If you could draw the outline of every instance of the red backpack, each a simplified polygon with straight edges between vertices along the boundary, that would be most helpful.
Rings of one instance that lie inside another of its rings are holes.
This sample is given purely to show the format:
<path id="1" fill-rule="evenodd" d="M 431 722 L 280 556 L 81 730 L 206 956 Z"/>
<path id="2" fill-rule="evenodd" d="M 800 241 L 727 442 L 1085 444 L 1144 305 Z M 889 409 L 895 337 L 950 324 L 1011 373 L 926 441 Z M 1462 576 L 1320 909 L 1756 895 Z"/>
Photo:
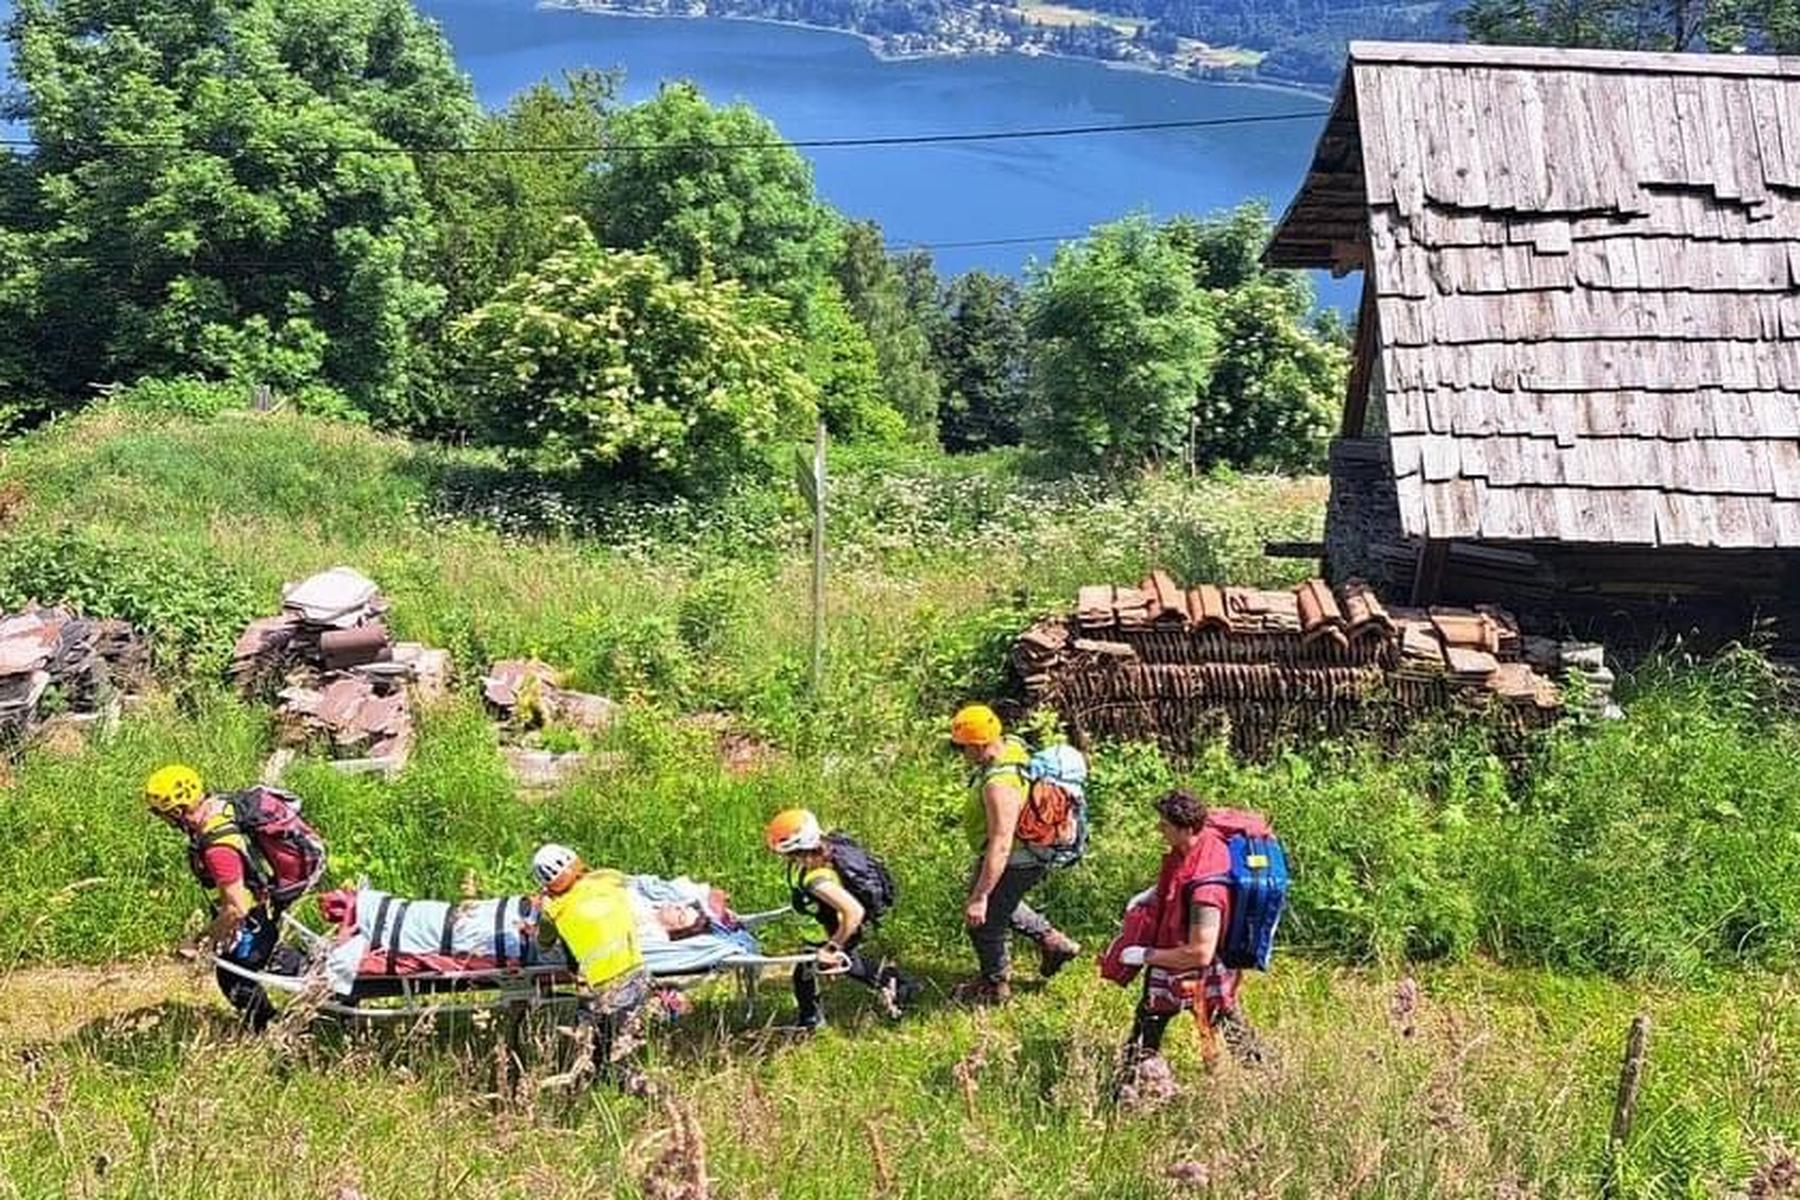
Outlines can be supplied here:
<path id="1" fill-rule="evenodd" d="M 1124 964 L 1123 951 L 1132 946 L 1152 946 L 1155 940 L 1158 912 L 1154 902 L 1126 909 L 1120 934 L 1111 942 L 1098 961 L 1099 973 L 1105 979 L 1122 987 L 1129 985 L 1139 975 L 1140 967 Z"/>
<path id="2" fill-rule="evenodd" d="M 322 837 L 301 817 L 302 799 L 279 789 L 260 784 L 222 797 L 228 807 L 230 821 L 190 840 L 190 858 L 196 874 L 204 883 L 210 878 L 203 865 L 204 850 L 240 834 L 246 849 L 246 876 L 252 890 L 279 907 L 290 906 L 314 886 L 324 874 L 327 852 Z"/>

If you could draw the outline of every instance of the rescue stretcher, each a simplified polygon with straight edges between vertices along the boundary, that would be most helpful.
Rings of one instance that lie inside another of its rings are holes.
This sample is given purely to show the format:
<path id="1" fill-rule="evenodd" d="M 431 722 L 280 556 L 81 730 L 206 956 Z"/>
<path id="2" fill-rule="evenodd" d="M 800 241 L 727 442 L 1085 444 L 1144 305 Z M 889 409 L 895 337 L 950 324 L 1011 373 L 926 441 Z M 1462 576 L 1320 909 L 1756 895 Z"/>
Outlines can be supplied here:
<path id="1" fill-rule="evenodd" d="M 405 967 L 356 974 L 347 993 L 334 987 L 324 967 L 334 942 L 290 914 L 283 914 L 283 931 L 304 955 L 307 967 L 297 975 L 257 970 L 214 956 L 216 968 L 322 1012 L 346 1019 L 397 1020 L 464 1013 L 531 1010 L 575 1002 L 577 996 L 576 981 L 566 962 L 509 965 L 462 970 L 418 970 Z M 766 971 L 817 962 L 816 954 L 767 955 L 747 949 L 741 942 L 705 934 L 642 946 L 647 970 L 657 986 L 684 990 L 710 980 L 736 976 L 748 1012 L 753 1009 L 755 986 Z M 751 933 L 793 912 L 786 908 L 736 916 L 741 929 Z"/>

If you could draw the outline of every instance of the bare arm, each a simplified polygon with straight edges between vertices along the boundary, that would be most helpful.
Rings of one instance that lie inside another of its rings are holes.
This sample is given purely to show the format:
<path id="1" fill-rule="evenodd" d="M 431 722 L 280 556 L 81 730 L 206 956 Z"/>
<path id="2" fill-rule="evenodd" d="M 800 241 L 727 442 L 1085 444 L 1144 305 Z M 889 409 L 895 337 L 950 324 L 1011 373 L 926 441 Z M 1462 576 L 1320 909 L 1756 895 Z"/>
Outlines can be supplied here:
<path id="1" fill-rule="evenodd" d="M 980 867 L 970 893 L 970 901 L 985 901 L 997 884 L 1009 858 L 1019 816 L 1025 800 L 1018 788 L 1010 784 L 995 782 L 986 786 L 983 796 L 986 813 L 987 835 Z"/>
<path id="2" fill-rule="evenodd" d="M 1207 967 L 1213 962 L 1221 929 L 1222 914 L 1219 908 L 1206 905 L 1195 907 L 1187 942 L 1177 947 L 1150 950 L 1144 959 L 1147 965 L 1174 971 L 1188 971 Z"/>
<path id="3" fill-rule="evenodd" d="M 230 950 L 244 921 L 255 906 L 255 899 L 241 881 L 221 884 L 218 890 L 219 903 L 215 918 L 204 934 L 201 945 L 220 953 Z"/>
<path id="4" fill-rule="evenodd" d="M 832 943 L 841 948 L 849 943 L 860 929 L 865 918 L 865 910 L 858 900 L 838 883 L 827 880 L 821 880 L 811 888 L 812 895 L 837 913 L 836 929 L 831 938 Z"/>

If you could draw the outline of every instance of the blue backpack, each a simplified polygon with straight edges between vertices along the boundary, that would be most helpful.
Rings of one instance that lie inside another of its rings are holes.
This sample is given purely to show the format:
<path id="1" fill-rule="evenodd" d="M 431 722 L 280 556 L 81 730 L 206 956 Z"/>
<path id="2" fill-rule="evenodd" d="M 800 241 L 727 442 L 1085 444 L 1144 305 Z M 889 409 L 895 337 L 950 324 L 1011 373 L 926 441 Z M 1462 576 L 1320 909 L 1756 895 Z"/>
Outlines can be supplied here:
<path id="1" fill-rule="evenodd" d="M 1284 908 L 1290 881 L 1285 852 L 1280 842 L 1259 817 L 1227 810 L 1209 811 L 1208 822 L 1225 838 L 1230 857 L 1229 872 L 1204 878 L 1203 883 L 1223 883 L 1231 892 L 1229 927 L 1224 932 L 1220 959 L 1227 968 L 1267 971 L 1278 925 Z"/>
<path id="2" fill-rule="evenodd" d="M 1045 747 L 1033 754 L 1023 770 L 1027 791 L 1025 805 L 1020 814 L 1015 836 L 1040 860 L 1050 867 L 1069 867 L 1079 862 L 1086 852 L 1089 834 L 1088 810 L 1085 792 L 1088 770 L 1085 757 L 1071 745 L 1058 744 Z"/>

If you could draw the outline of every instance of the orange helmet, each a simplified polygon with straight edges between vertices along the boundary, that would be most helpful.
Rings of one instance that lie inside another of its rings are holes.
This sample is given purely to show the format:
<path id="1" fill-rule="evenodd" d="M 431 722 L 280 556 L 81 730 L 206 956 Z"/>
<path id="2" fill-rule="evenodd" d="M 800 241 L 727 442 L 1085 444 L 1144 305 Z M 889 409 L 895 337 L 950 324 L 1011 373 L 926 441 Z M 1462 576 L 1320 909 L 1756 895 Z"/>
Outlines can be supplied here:
<path id="1" fill-rule="evenodd" d="M 821 827 L 815 815 L 807 809 L 792 808 L 778 812 L 765 829 L 765 841 L 771 851 L 783 855 L 800 851 L 817 850 L 822 843 Z"/>
<path id="2" fill-rule="evenodd" d="M 964 747 L 988 745 L 1002 738 L 1003 728 L 998 715 L 985 704 L 969 704 L 958 710 L 952 718 L 950 738 L 955 745 Z"/>

